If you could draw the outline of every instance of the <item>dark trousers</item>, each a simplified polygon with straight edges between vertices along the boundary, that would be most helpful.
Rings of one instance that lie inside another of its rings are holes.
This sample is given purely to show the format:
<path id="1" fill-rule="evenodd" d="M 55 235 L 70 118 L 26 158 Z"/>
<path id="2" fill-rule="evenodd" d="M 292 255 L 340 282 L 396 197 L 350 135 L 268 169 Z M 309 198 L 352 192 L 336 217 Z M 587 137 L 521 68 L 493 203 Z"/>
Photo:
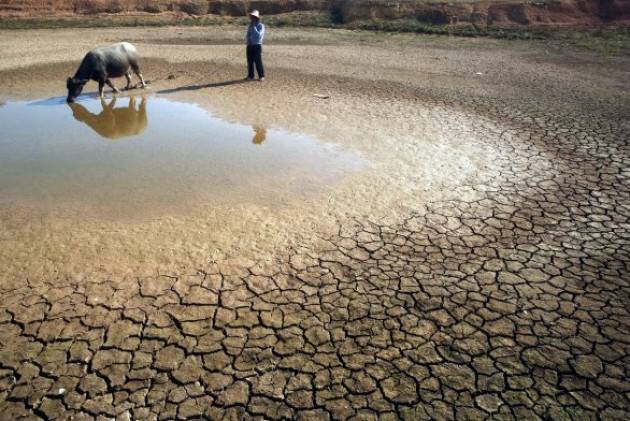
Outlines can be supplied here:
<path id="1" fill-rule="evenodd" d="M 246 53 L 247 57 L 248 69 L 248 78 L 254 78 L 254 64 L 259 77 L 260 78 L 264 78 L 264 70 L 262 60 L 262 45 L 258 44 L 259 45 L 247 45 Z"/>

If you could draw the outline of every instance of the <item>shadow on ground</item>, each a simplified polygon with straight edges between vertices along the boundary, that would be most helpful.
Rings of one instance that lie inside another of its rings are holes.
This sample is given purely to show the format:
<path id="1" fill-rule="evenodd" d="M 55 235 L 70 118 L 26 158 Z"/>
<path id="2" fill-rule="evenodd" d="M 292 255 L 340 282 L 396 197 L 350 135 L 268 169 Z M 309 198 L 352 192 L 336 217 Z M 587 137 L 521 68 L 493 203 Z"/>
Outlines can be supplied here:
<path id="1" fill-rule="evenodd" d="M 248 81 L 241 79 L 236 79 L 238 80 L 233 80 L 206 84 L 200 85 L 199 84 L 193 85 L 182 86 L 168 89 L 164 89 L 156 92 L 156 93 L 161 94 L 168 94 L 183 91 L 193 91 L 203 89 L 222 87 L 239 84 L 245 83 Z"/>

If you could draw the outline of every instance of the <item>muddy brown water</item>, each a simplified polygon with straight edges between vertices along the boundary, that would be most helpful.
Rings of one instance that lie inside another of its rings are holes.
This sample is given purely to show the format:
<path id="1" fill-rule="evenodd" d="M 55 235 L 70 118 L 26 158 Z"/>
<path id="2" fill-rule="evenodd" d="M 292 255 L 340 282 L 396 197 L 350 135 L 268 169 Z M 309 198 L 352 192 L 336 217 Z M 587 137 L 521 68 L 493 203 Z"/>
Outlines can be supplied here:
<path id="1" fill-rule="evenodd" d="M 273 202 L 284 195 L 299 195 L 317 191 L 367 164 L 364 159 L 335 145 L 304 135 L 272 127 L 253 127 L 222 120 L 195 104 L 170 100 L 157 96 L 123 97 L 102 100 L 84 95 L 77 103 L 67 105 L 62 97 L 26 102 L 7 102 L 0 111 L 0 205 L 25 204 L 29 206 L 88 207 L 109 215 L 133 216 L 146 212 L 157 213 L 193 207 L 210 202 L 246 201 L 256 197 Z"/>

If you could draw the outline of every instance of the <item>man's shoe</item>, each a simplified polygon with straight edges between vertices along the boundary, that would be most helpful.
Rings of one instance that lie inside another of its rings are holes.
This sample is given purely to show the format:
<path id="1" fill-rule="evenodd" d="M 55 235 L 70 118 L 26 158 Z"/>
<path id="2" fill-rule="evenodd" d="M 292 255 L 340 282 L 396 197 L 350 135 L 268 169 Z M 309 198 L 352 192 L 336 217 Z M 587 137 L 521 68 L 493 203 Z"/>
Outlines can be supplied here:
<path id="1" fill-rule="evenodd" d="M 265 78 L 264 77 L 260 77 L 259 80 L 261 82 L 265 80 Z"/>
<path id="2" fill-rule="evenodd" d="M 253 77 L 247 77 L 243 79 L 246 81 L 252 81 L 253 79 Z"/>

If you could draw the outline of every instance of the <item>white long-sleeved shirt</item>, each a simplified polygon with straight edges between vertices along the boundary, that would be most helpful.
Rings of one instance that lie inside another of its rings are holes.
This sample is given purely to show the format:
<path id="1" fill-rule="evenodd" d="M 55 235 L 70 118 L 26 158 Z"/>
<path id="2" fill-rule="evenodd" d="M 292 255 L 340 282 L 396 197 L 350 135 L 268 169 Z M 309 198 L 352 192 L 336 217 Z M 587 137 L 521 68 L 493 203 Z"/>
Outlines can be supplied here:
<path id="1" fill-rule="evenodd" d="M 247 45 L 258 45 L 263 43 L 263 41 L 265 30 L 265 26 L 260 22 L 253 22 L 249 24 L 246 35 L 246 41 Z"/>

